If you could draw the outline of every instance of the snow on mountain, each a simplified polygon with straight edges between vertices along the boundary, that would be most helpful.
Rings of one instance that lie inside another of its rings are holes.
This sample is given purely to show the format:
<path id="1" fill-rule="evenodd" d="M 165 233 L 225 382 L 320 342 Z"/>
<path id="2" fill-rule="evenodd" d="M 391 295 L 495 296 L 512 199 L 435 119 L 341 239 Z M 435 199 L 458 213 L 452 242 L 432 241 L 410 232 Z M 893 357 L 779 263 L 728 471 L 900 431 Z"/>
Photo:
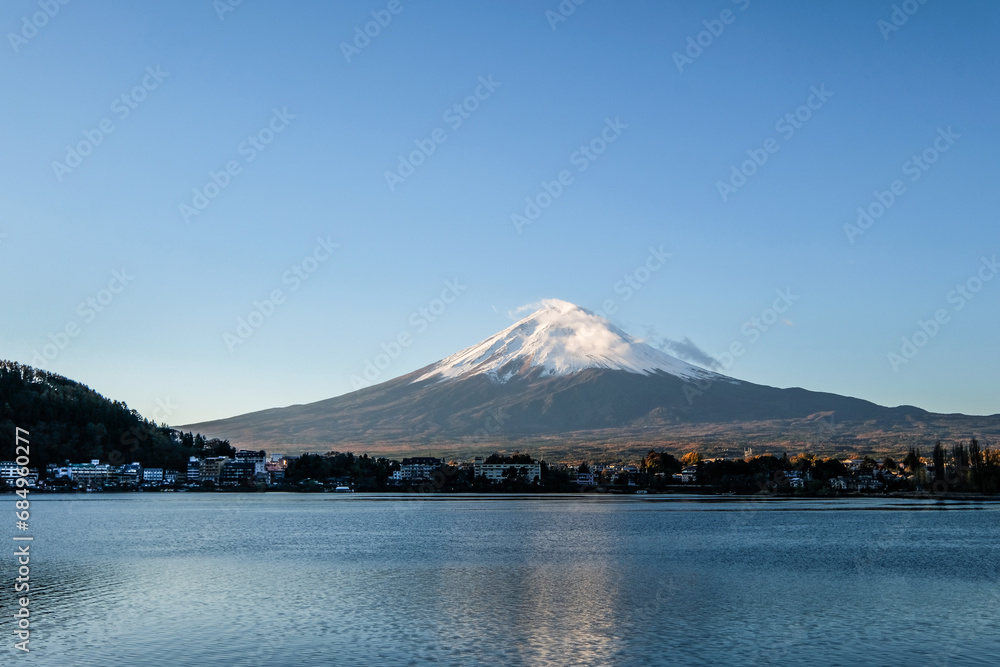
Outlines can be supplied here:
<path id="1" fill-rule="evenodd" d="M 592 312 L 565 301 L 551 299 L 540 302 L 540 309 L 504 330 L 435 364 L 413 382 L 454 379 L 476 374 L 485 374 L 497 383 L 504 383 L 516 375 L 528 373 L 540 368 L 540 377 L 565 375 L 592 368 L 619 370 L 640 374 L 665 373 L 687 379 L 722 377 L 717 374 L 691 365 L 635 339 Z"/>

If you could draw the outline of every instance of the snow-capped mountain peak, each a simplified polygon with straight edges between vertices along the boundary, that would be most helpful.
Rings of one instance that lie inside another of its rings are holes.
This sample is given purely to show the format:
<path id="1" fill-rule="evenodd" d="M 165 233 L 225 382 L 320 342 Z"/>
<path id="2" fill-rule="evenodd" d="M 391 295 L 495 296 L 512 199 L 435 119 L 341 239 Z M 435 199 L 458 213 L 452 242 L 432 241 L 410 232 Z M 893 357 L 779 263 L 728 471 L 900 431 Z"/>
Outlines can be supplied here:
<path id="1" fill-rule="evenodd" d="M 539 377 L 565 375 L 591 368 L 618 370 L 641 374 L 665 373 L 687 379 L 719 376 L 714 373 L 691 365 L 634 338 L 611 324 L 601 316 L 566 301 L 549 299 L 539 303 L 536 311 L 502 331 L 433 365 L 413 382 L 432 379 L 445 380 L 483 373 L 498 383 L 505 383 L 514 376 L 528 374 L 540 369 Z"/>

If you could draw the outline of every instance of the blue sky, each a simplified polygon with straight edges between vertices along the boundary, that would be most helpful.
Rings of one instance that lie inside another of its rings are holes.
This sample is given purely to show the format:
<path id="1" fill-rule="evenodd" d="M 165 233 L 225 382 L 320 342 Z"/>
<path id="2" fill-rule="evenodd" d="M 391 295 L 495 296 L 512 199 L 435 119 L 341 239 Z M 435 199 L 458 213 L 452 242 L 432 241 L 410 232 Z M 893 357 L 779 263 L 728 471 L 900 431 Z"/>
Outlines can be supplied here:
<path id="1" fill-rule="evenodd" d="M 493 3 L 388 1 L 364 2 L 69 2 L 16 0 L 0 8 L 0 85 L 0 277 L 0 357 L 35 364 L 75 379 L 158 420 L 178 425 L 347 393 L 384 346 L 396 354 L 375 378 L 383 381 L 426 365 L 506 327 L 519 305 L 557 297 L 610 315 L 625 330 L 654 342 L 685 341 L 719 360 L 728 375 L 773 386 L 798 386 L 945 412 L 998 413 L 1000 288 L 992 258 L 1000 254 L 996 157 L 1000 151 L 998 7 L 991 2 L 842 2 L 562 2 L 554 0 Z M 644 268 L 652 250 L 671 254 L 656 271 Z M 722 354 L 738 341 L 746 352 L 730 362 Z M 858 207 L 878 214 L 858 227 Z"/>

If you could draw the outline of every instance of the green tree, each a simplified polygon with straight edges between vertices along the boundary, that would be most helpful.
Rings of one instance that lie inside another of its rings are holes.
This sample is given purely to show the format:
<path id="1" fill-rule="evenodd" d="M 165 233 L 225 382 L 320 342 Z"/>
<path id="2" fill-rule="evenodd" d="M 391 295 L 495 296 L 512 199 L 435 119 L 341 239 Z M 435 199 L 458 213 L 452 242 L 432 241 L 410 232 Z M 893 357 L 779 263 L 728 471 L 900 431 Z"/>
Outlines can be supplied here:
<path id="1" fill-rule="evenodd" d="M 974 490 L 981 492 L 985 491 L 984 485 L 985 461 L 981 447 L 977 439 L 973 438 L 970 443 L 968 452 L 973 482 L 973 486 Z"/>
<path id="2" fill-rule="evenodd" d="M 933 451 L 934 475 L 934 482 L 943 481 L 945 474 L 945 450 L 942 445 L 941 441 L 937 441 Z"/>
<path id="3" fill-rule="evenodd" d="M 232 458 L 236 452 L 235 448 L 231 446 L 229 441 L 215 438 L 204 442 L 203 447 L 206 456 L 213 457 L 228 457 Z"/>
<path id="4" fill-rule="evenodd" d="M 639 468 L 653 474 L 660 474 L 671 475 L 680 472 L 683 466 L 681 462 L 669 453 L 665 452 L 658 453 L 652 450 L 649 451 Z"/>
<path id="5" fill-rule="evenodd" d="M 918 449 L 911 447 L 903 461 L 905 468 L 912 474 L 917 474 L 918 471 L 923 468 L 922 457 L 921 457 Z"/>
<path id="6" fill-rule="evenodd" d="M 963 443 L 956 443 L 952 449 L 952 454 L 953 472 L 949 477 L 947 481 L 952 484 L 961 489 L 969 488 L 971 475 L 970 470 L 970 457 L 968 451 Z"/>

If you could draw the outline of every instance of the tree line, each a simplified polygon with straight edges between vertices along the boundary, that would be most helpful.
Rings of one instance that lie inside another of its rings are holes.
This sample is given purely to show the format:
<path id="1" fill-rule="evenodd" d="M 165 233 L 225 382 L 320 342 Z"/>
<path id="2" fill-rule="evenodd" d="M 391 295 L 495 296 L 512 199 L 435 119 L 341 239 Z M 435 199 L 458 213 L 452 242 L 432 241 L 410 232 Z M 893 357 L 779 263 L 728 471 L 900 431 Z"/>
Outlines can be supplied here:
<path id="1" fill-rule="evenodd" d="M 911 448 L 903 462 L 912 470 L 919 483 L 930 486 L 936 492 L 954 491 L 993 494 L 1000 492 L 1000 450 L 984 446 L 974 437 L 967 446 L 963 443 L 954 444 L 950 449 L 939 441 L 934 446 L 931 457 L 931 465 L 929 471 L 925 460 L 917 449 Z"/>
<path id="2" fill-rule="evenodd" d="M 114 465 L 139 461 L 143 466 L 182 470 L 190 456 L 230 455 L 234 451 L 228 441 L 205 438 L 199 434 L 184 433 L 147 419 L 123 402 L 110 400 L 86 386 L 59 375 L 13 362 L 0 360 L 0 460 L 13 459 L 15 426 L 30 432 L 31 463 L 44 477 L 46 465 L 85 462 L 96 459 Z"/>
<path id="3" fill-rule="evenodd" d="M 1000 450 L 984 446 L 974 437 L 968 444 L 956 443 L 949 448 L 939 441 L 935 445 L 929 458 L 922 456 L 918 448 L 910 448 L 900 462 L 887 455 L 881 462 L 870 456 L 864 456 L 855 472 L 837 458 L 822 458 L 809 453 L 800 453 L 791 457 L 766 454 L 739 459 L 706 460 L 697 452 L 689 452 L 679 459 L 669 452 L 650 451 L 640 466 L 640 472 L 659 475 L 650 486 L 661 488 L 674 483 L 670 478 L 686 467 L 696 466 L 696 484 L 709 486 L 716 490 L 749 493 L 770 490 L 789 489 L 792 476 L 802 477 L 805 491 L 819 492 L 830 489 L 831 479 L 865 474 L 883 485 L 886 491 L 930 491 L 935 493 L 962 492 L 993 494 L 1000 492 Z"/>

